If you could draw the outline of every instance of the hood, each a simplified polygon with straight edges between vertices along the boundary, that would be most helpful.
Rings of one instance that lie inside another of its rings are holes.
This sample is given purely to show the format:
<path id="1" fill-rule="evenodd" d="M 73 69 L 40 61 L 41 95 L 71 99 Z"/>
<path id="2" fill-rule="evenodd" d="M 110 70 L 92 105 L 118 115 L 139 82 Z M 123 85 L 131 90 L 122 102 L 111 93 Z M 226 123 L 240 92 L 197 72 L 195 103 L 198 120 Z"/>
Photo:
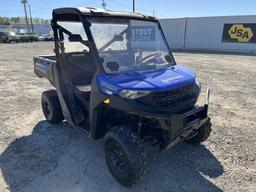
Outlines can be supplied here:
<path id="1" fill-rule="evenodd" d="M 156 70 L 144 71 L 131 71 L 123 73 L 117 74 L 105 75 L 107 74 L 100 74 L 98 77 L 98 81 L 101 88 L 106 89 L 114 93 L 117 93 L 123 90 L 151 91 L 157 91 L 166 90 L 179 87 L 195 82 L 195 73 L 191 70 L 181 66 L 176 66 L 172 68 L 165 68 Z"/>

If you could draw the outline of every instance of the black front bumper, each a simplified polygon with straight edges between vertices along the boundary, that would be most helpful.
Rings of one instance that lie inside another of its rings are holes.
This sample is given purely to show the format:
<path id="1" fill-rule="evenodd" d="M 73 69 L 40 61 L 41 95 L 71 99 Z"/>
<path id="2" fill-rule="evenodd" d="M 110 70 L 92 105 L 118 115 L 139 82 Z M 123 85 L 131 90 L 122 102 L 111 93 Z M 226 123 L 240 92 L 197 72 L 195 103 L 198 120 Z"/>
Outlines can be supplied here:
<path id="1" fill-rule="evenodd" d="M 173 146 L 179 142 L 197 133 L 197 131 L 203 124 L 209 120 L 208 113 L 208 104 L 204 104 L 206 105 L 199 107 L 195 107 L 191 110 L 181 114 L 174 114 L 169 116 L 156 114 L 144 114 L 143 116 L 147 118 L 153 118 L 159 121 L 161 128 L 165 130 L 168 134 L 168 140 L 164 142 L 162 149 L 167 149 Z"/>
<path id="2" fill-rule="evenodd" d="M 159 121 L 161 128 L 165 130 L 169 134 L 166 138 L 162 147 L 162 149 L 167 149 L 173 146 L 183 140 L 191 138 L 197 134 L 198 132 L 197 130 L 206 123 L 206 122 L 211 119 L 208 117 L 208 108 L 210 96 L 210 89 L 207 89 L 207 91 L 205 97 L 205 104 L 202 106 L 197 106 L 195 107 L 191 110 L 181 113 L 167 115 L 155 114 L 144 114 L 148 118 L 154 118 Z"/>

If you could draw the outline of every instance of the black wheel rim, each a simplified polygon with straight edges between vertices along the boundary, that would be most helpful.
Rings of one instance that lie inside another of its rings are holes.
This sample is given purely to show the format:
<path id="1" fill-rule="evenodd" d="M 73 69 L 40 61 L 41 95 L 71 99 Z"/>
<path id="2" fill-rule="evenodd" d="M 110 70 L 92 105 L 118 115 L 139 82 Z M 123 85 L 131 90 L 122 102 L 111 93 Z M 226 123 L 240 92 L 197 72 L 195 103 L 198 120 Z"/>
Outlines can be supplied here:
<path id="1" fill-rule="evenodd" d="M 42 104 L 43 106 L 43 110 L 46 117 L 49 117 L 51 113 L 50 111 L 50 107 L 47 101 L 44 100 Z"/>
<path id="2" fill-rule="evenodd" d="M 122 175 L 126 175 L 128 172 L 129 166 L 129 162 L 127 156 L 125 152 L 119 143 L 114 140 L 112 140 L 108 142 L 107 146 L 107 150 L 106 150 L 108 158 L 108 163 L 111 169 L 115 174 Z"/>

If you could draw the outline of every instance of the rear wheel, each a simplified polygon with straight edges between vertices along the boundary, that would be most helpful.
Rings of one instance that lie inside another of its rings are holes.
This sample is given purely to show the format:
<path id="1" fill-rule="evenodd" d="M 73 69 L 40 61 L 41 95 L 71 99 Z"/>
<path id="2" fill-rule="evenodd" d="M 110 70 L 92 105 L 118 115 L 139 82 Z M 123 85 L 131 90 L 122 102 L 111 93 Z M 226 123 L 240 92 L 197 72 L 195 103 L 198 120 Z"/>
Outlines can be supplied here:
<path id="1" fill-rule="evenodd" d="M 210 121 L 210 118 L 209 120 L 205 122 L 205 124 L 201 126 L 198 130 L 197 136 L 196 134 L 194 137 L 193 137 L 187 140 L 185 140 L 186 143 L 193 144 L 198 144 L 206 140 L 207 140 L 210 135 L 211 131 L 211 127 L 212 125 Z"/>
<path id="2" fill-rule="evenodd" d="M 60 103 L 59 102 L 58 96 L 56 90 L 49 90 L 44 92 L 43 91 L 41 98 L 41 103 L 43 112 L 45 117 L 47 121 L 53 124 L 55 124 L 63 121 L 64 119 Z"/>
<path id="3" fill-rule="evenodd" d="M 111 128 L 105 137 L 105 146 L 104 144 L 105 156 L 106 162 L 114 178 L 121 184 L 126 187 L 130 187 L 135 184 L 143 180 L 147 170 L 146 154 L 137 134 L 127 127 L 125 126 L 119 126 Z"/>

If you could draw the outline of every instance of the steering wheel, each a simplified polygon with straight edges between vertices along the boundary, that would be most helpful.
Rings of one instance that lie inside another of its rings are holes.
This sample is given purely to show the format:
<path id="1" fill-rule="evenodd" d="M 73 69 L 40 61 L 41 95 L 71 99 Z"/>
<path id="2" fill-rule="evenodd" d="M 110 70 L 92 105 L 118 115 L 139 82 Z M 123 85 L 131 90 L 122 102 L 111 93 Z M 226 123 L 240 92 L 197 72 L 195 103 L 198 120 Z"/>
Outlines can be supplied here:
<path id="1" fill-rule="evenodd" d="M 154 53 L 145 57 L 138 62 L 145 64 L 146 64 L 152 60 L 153 60 L 159 55 L 156 53 Z M 151 59 L 149 59 L 150 57 Z M 152 57 L 153 58 L 151 58 L 151 57 Z M 147 60 L 149 61 L 146 61 Z M 147 62 L 144 62 L 145 61 Z"/>

